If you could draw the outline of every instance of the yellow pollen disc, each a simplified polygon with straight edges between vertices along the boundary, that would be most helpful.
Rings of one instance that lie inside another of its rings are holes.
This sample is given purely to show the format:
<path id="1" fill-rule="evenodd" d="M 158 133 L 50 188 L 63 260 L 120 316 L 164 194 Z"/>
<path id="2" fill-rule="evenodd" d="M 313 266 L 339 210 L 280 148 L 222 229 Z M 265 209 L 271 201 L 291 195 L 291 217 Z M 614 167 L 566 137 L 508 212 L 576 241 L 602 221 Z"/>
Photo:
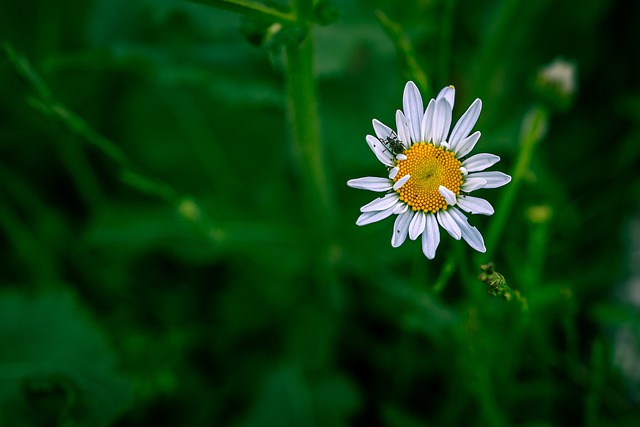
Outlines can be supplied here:
<path id="1" fill-rule="evenodd" d="M 461 163 L 455 156 L 453 152 L 440 147 L 436 147 L 431 143 L 422 142 L 413 145 L 403 153 L 407 156 L 407 160 L 397 160 L 399 171 L 393 181 L 397 181 L 408 174 L 412 177 L 402 187 L 396 190 L 401 200 L 408 204 L 414 211 L 419 210 L 433 213 L 447 208 L 446 201 L 439 191 L 440 184 L 450 190 L 458 196 L 464 179 L 460 169 Z"/>

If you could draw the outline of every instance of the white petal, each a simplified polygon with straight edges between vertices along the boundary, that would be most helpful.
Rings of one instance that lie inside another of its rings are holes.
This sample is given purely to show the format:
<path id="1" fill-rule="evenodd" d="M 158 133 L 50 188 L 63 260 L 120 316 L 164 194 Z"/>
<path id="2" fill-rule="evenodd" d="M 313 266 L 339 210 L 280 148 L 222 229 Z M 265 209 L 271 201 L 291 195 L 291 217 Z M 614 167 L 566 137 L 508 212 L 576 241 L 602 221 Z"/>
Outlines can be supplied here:
<path id="1" fill-rule="evenodd" d="M 460 240 L 461 236 L 461 231 L 458 225 L 449 212 L 444 210 L 441 210 L 436 213 L 438 223 L 456 240 Z"/>
<path id="2" fill-rule="evenodd" d="M 463 237 L 466 242 L 474 249 L 479 252 L 484 253 L 486 252 L 486 249 L 482 235 L 476 227 L 468 225 L 467 222 L 468 227 L 463 229 L 462 228 L 463 233 Z"/>
<path id="3" fill-rule="evenodd" d="M 356 225 L 362 226 L 382 220 L 393 214 L 394 206 L 385 210 L 372 212 L 365 212 L 360 215 L 356 222 Z"/>
<path id="4" fill-rule="evenodd" d="M 485 153 L 481 153 L 472 156 L 468 158 L 462 162 L 462 167 L 466 168 L 467 172 L 472 172 L 481 171 L 497 163 L 500 159 L 500 157 L 496 155 Z"/>
<path id="5" fill-rule="evenodd" d="M 465 181 L 461 187 L 461 190 L 468 193 L 484 187 L 486 183 L 486 180 L 479 178 L 471 178 L 467 177 Z"/>
<path id="6" fill-rule="evenodd" d="M 398 160 L 406 160 L 407 158 L 407 156 L 405 154 L 401 153 L 396 156 L 397 161 Z"/>
<path id="7" fill-rule="evenodd" d="M 399 167 L 395 166 L 397 167 L 392 168 L 389 173 L 389 179 L 394 179 L 399 171 Z"/>
<path id="8" fill-rule="evenodd" d="M 445 87 L 441 90 L 436 98 L 436 102 L 437 101 L 443 98 L 447 100 L 453 110 L 455 95 L 455 87 L 452 85 Z"/>
<path id="9" fill-rule="evenodd" d="M 423 116 L 421 124 L 421 131 L 422 137 L 421 141 L 427 142 L 431 141 L 432 137 L 432 127 L 436 101 L 432 99 L 429 103 Z"/>
<path id="10" fill-rule="evenodd" d="M 393 186 L 393 190 L 396 191 L 399 189 L 409 180 L 410 176 L 411 175 L 405 175 L 396 182 Z"/>
<path id="11" fill-rule="evenodd" d="M 461 173 L 465 176 L 468 175 L 468 172 L 466 168 L 461 166 L 460 169 Z"/>
<path id="12" fill-rule="evenodd" d="M 424 230 L 426 223 L 426 214 L 422 211 L 417 211 L 413 217 L 410 223 L 409 228 L 409 236 L 411 240 L 416 240 Z"/>
<path id="13" fill-rule="evenodd" d="M 456 194 L 454 193 L 449 189 L 441 185 L 439 187 L 439 192 L 445 199 L 448 205 L 455 205 L 456 203 Z"/>
<path id="14" fill-rule="evenodd" d="M 396 204 L 400 196 L 396 193 L 390 193 L 382 197 L 376 199 L 360 208 L 360 212 L 364 212 L 379 211 L 384 210 Z"/>
<path id="15" fill-rule="evenodd" d="M 460 227 L 463 239 L 468 243 L 470 247 L 482 253 L 486 252 L 486 247 L 485 247 L 483 238 L 481 234 L 476 227 L 471 226 L 468 222 L 466 216 L 457 210 L 454 207 L 451 211 L 451 215 L 458 225 Z"/>
<path id="16" fill-rule="evenodd" d="M 459 142 L 453 150 L 455 153 L 457 158 L 461 158 L 473 150 L 481 135 L 481 134 L 478 130 L 471 135 Z"/>
<path id="17" fill-rule="evenodd" d="M 505 185 L 511 181 L 511 177 L 508 175 L 498 171 L 490 171 L 486 172 L 478 172 L 472 173 L 468 175 L 469 179 L 473 179 L 478 178 L 485 180 L 487 182 L 480 188 L 496 188 Z"/>
<path id="18" fill-rule="evenodd" d="M 347 182 L 347 185 L 353 188 L 368 190 L 378 192 L 382 192 L 387 191 L 392 189 L 393 185 L 393 181 L 386 178 L 376 177 L 364 177 L 362 178 L 352 179 Z"/>
<path id="19" fill-rule="evenodd" d="M 397 203 L 394 209 L 393 213 L 395 214 L 399 214 L 403 213 L 407 211 L 409 207 L 407 204 L 403 203 Z"/>
<path id="20" fill-rule="evenodd" d="M 407 125 L 405 116 L 401 110 L 396 110 L 396 124 L 398 131 L 397 135 L 399 140 L 402 142 L 405 148 L 409 148 L 411 145 L 410 133 Z"/>
<path id="21" fill-rule="evenodd" d="M 376 156 L 380 162 L 387 166 L 393 166 L 392 153 L 386 148 L 382 142 L 372 135 L 366 135 L 366 141 L 369 146 Z"/>
<path id="22" fill-rule="evenodd" d="M 422 98 L 416 85 L 410 80 L 405 87 L 403 97 L 403 108 L 412 141 L 415 142 L 419 142 L 421 137 L 420 131 L 421 123 L 424 112 Z"/>
<path id="23" fill-rule="evenodd" d="M 480 99 L 476 99 L 458 121 L 453 130 L 449 139 L 452 148 L 454 148 L 462 139 L 467 137 L 475 125 L 480 114 L 482 106 L 482 103 Z"/>
<path id="24" fill-rule="evenodd" d="M 451 106 L 447 100 L 443 98 L 436 102 L 434 116 L 432 131 L 432 140 L 437 147 L 440 142 L 445 140 L 450 128 L 452 112 Z"/>
<path id="25" fill-rule="evenodd" d="M 458 207 L 467 212 L 474 214 L 491 215 L 494 213 L 494 209 L 490 203 L 484 199 L 470 196 L 462 195 L 458 197 L 457 204 Z"/>
<path id="26" fill-rule="evenodd" d="M 434 214 L 426 214 L 426 224 L 424 232 L 422 234 L 422 246 L 423 252 L 428 259 L 432 259 L 435 257 L 435 253 L 440 241 L 440 236 L 439 229 L 436 217 Z"/>
<path id="27" fill-rule="evenodd" d="M 376 119 L 373 119 L 372 124 L 377 137 L 384 140 L 391 135 L 392 132 L 394 132 L 393 129 L 387 126 L 381 122 Z"/>
<path id="28" fill-rule="evenodd" d="M 414 211 L 408 210 L 403 213 L 398 215 L 395 221 L 393 231 L 391 242 L 392 247 L 397 247 L 401 246 L 406 239 L 410 223 L 414 215 Z"/>

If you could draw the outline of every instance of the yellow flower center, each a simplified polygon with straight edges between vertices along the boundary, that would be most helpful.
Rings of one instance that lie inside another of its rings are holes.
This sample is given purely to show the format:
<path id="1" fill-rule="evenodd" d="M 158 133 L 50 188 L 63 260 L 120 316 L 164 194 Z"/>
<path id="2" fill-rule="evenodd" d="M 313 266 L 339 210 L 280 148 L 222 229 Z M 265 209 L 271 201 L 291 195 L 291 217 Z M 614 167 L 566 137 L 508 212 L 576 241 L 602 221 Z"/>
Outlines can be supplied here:
<path id="1" fill-rule="evenodd" d="M 403 153 L 407 156 L 407 160 L 397 160 L 399 171 L 393 181 L 397 181 L 408 174 L 412 177 L 402 187 L 396 190 L 401 200 L 408 204 L 414 211 L 420 210 L 433 213 L 447 208 L 447 203 L 439 191 L 440 184 L 450 190 L 458 196 L 464 179 L 460 170 L 461 162 L 455 157 L 453 152 L 440 147 L 436 147 L 431 143 L 420 142 L 413 145 Z"/>

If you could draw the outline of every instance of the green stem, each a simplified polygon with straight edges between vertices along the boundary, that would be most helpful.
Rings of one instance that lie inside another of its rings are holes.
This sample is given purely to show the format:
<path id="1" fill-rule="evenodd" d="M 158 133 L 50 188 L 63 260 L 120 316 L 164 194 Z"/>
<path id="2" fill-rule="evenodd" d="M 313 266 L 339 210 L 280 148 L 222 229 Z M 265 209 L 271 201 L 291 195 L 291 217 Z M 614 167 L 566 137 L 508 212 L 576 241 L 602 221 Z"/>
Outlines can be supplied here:
<path id="1" fill-rule="evenodd" d="M 30 97 L 28 101 L 30 105 L 44 116 L 50 118 L 55 122 L 63 127 L 67 132 L 84 140 L 97 148 L 115 163 L 122 167 L 128 168 L 132 168 L 132 163 L 125 153 L 112 142 L 97 132 L 81 118 L 73 112 L 69 110 L 64 106 L 52 100 L 48 101 Z"/>
<path id="2" fill-rule="evenodd" d="M 505 45 L 512 40 L 512 34 L 514 30 L 514 22 L 518 22 L 518 16 L 522 8 L 521 4 L 522 0 L 505 0 L 500 5 L 495 18 L 492 22 L 485 41 L 481 44 L 476 57 L 475 62 L 478 68 L 475 74 L 475 82 L 474 87 L 480 88 L 486 87 L 496 69 L 496 64 L 499 63 L 500 54 L 504 51 Z"/>
<path id="3" fill-rule="evenodd" d="M 334 309 L 342 307 L 342 295 L 335 267 L 335 259 L 336 247 L 332 241 L 333 236 L 334 208 L 332 196 L 328 183 L 323 146 L 321 142 L 316 81 L 313 64 L 313 41 L 309 26 L 313 16 L 313 0 L 291 0 L 291 8 L 299 19 L 298 27 L 304 31 L 301 42 L 285 44 L 285 54 L 284 69 L 289 123 L 297 172 L 303 189 L 301 204 L 306 207 L 310 232 L 314 241 L 314 250 L 317 254 L 314 264 L 317 283 L 321 285 L 319 290 Z"/>
<path id="4" fill-rule="evenodd" d="M 55 262 L 49 253 L 43 247 L 41 242 L 36 235 L 32 232 L 32 228 L 21 219 L 19 214 L 10 204 L 10 199 L 3 194 L 0 204 L 0 229 L 4 230 L 8 240 L 25 264 L 24 272 L 29 272 L 35 282 L 45 284 L 50 283 L 58 277 L 57 267 Z"/>
<path id="5" fill-rule="evenodd" d="M 16 75 L 28 84 L 38 95 L 43 100 L 48 101 L 52 99 L 51 91 L 40 77 L 35 71 L 28 60 L 17 52 L 9 42 L 5 41 L 2 44 L 2 49 L 9 63 L 12 67 L 12 71 L 16 73 Z"/>
<path id="6" fill-rule="evenodd" d="M 291 127 L 292 139 L 295 155 L 302 181 L 306 188 L 306 192 L 310 199 L 306 201 L 315 213 L 326 221 L 331 215 L 333 208 L 325 168 L 324 154 L 319 134 L 320 126 L 319 122 L 317 94 L 313 66 L 313 46 L 311 37 L 308 33 L 301 43 L 291 43 L 285 47 L 285 72 L 289 122 Z M 312 10 L 312 2 L 308 0 L 293 0 L 293 7 L 300 18 L 310 17 Z"/>
<path id="7" fill-rule="evenodd" d="M 418 87 L 426 93 L 431 93 L 431 86 L 429 78 L 417 61 L 415 52 L 411 41 L 404 33 L 400 24 L 391 20 L 389 17 L 380 10 L 376 10 L 376 15 L 382 27 L 394 45 L 398 54 L 403 62 L 410 79 L 414 81 Z"/>
<path id="8" fill-rule="evenodd" d="M 185 200 L 190 200 L 197 210 L 201 210 L 199 204 L 189 198 L 181 197 L 177 191 L 171 186 L 137 171 L 139 170 L 126 153 L 110 140 L 98 132 L 79 116 L 57 101 L 47 85 L 25 57 L 18 54 L 9 43 L 5 42 L 2 47 L 9 61 L 17 75 L 21 77 L 36 94 L 27 98 L 30 106 L 57 125 L 67 133 L 76 137 L 81 141 L 88 143 L 96 148 L 117 166 L 120 179 L 125 183 L 141 192 L 161 198 L 175 207 L 183 214 L 183 204 Z M 4 227 L 16 237 L 15 241 L 19 242 L 18 237 L 27 236 L 8 208 L 0 207 L 0 228 Z M 83 180 L 87 179 L 89 172 L 86 168 L 86 160 L 80 152 L 80 156 L 72 159 L 73 165 L 68 165 L 72 172 L 72 176 L 77 180 Z M 203 216 L 199 214 L 197 221 L 208 237 L 215 241 L 219 233 L 212 233 L 219 229 Z M 99 188 L 96 183 L 77 184 L 81 193 L 96 193 Z M 97 199 L 89 203 L 97 206 L 101 202 Z M 18 247 L 19 252 L 24 247 Z M 46 271 L 44 267 L 39 270 Z"/>
<path id="9" fill-rule="evenodd" d="M 530 213 L 529 217 L 530 225 L 529 239 L 527 247 L 527 258 L 528 262 L 522 267 L 526 273 L 522 277 L 521 284 L 525 287 L 531 289 L 542 283 L 544 268 L 544 264 L 547 252 L 547 246 L 549 238 L 549 218 L 534 218 Z M 551 208 L 547 206 L 537 206 L 528 209 L 550 210 Z"/>
<path id="10" fill-rule="evenodd" d="M 105 195 L 100 183 L 99 179 L 92 168 L 90 163 L 86 156 L 82 146 L 76 139 L 68 137 L 63 137 L 60 144 L 55 144 L 58 150 L 62 161 L 66 167 L 78 192 L 87 206 L 96 211 L 105 205 Z"/>
<path id="11" fill-rule="evenodd" d="M 435 283 L 432 288 L 432 292 L 436 295 L 440 294 L 445 287 L 448 282 L 455 271 L 457 267 L 456 257 L 448 257 L 446 261 L 442 267 L 439 275 Z"/>
<path id="12" fill-rule="evenodd" d="M 586 421 L 585 425 L 589 427 L 593 427 L 601 425 L 604 420 L 600 419 L 600 408 L 602 404 L 602 397 L 605 392 L 605 375 L 606 365 L 604 348 L 600 340 L 596 340 L 592 345 L 591 362 L 591 373 L 589 381 L 588 391 L 585 398 L 585 417 Z"/>
<path id="13" fill-rule="evenodd" d="M 291 13 L 285 13 L 260 3 L 247 0 L 188 0 L 195 3 L 204 4 L 215 7 L 250 16 L 270 19 L 274 21 L 286 24 L 290 24 L 298 21 L 295 15 Z"/>
<path id="14" fill-rule="evenodd" d="M 500 406 L 497 400 L 498 392 L 495 387 L 495 383 L 492 377 L 492 366 L 483 360 L 476 363 L 475 368 L 476 369 L 475 376 L 472 380 L 475 384 L 472 386 L 476 396 L 477 401 L 480 407 L 480 412 L 479 416 L 481 417 L 479 424 L 488 426 L 497 427 L 507 426 L 508 424 L 503 410 Z"/>
<path id="15" fill-rule="evenodd" d="M 494 251 L 500 239 L 502 233 L 510 217 L 514 202 L 523 180 L 528 172 L 535 146 L 544 138 L 548 124 L 549 116 L 548 111 L 544 108 L 540 106 L 536 106 L 524 117 L 520 139 L 520 143 L 521 147 L 512 174 L 512 182 L 507 185 L 499 202 L 496 208 L 497 213 L 492 222 L 487 232 L 486 245 L 489 251 Z"/>

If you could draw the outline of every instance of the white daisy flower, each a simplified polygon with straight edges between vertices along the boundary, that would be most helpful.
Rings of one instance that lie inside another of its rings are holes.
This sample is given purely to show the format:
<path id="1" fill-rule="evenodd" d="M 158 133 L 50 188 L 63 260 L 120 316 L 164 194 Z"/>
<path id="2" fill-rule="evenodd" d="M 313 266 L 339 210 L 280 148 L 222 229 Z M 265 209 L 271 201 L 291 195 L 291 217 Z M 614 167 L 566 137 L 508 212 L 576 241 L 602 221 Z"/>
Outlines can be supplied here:
<path id="1" fill-rule="evenodd" d="M 374 118 L 373 125 L 376 136 L 368 135 L 365 140 L 376 156 L 389 170 L 388 177 L 368 177 L 349 180 L 347 184 L 354 188 L 386 193 L 383 197 L 374 200 L 360 208 L 362 213 L 355 223 L 360 226 L 379 221 L 395 214 L 396 218 L 391 243 L 393 247 L 398 247 L 406 240 L 407 234 L 412 241 L 421 236 L 423 252 L 427 258 L 433 259 L 440 241 L 440 226 L 456 240 L 464 239 L 471 247 L 480 252 L 486 252 L 483 237 L 477 229 L 469 224 L 465 213 L 491 215 L 495 212 L 489 201 L 468 194 L 480 188 L 497 188 L 510 182 L 511 177 L 501 172 L 484 170 L 501 160 L 497 155 L 482 153 L 467 157 L 481 137 L 479 131 L 470 134 L 479 116 L 482 104 L 480 99 L 476 99 L 458 121 L 450 133 L 455 92 L 453 85 L 443 88 L 435 99 L 431 99 L 425 110 L 418 87 L 410 80 L 405 87 L 403 98 L 403 110 L 396 111 L 396 124 L 397 132 Z"/>

